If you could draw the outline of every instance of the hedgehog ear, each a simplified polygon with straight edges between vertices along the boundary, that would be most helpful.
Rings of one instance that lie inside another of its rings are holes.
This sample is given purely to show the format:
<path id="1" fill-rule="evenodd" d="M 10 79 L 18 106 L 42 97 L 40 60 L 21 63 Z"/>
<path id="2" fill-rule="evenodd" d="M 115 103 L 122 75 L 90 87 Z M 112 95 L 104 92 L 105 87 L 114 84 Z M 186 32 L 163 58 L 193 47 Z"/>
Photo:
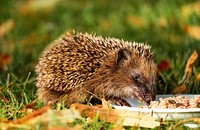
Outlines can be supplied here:
<path id="1" fill-rule="evenodd" d="M 122 64 L 126 61 L 130 59 L 131 53 L 128 49 L 122 48 L 123 49 L 119 49 L 117 53 L 116 61 L 117 65 L 121 65 Z"/>

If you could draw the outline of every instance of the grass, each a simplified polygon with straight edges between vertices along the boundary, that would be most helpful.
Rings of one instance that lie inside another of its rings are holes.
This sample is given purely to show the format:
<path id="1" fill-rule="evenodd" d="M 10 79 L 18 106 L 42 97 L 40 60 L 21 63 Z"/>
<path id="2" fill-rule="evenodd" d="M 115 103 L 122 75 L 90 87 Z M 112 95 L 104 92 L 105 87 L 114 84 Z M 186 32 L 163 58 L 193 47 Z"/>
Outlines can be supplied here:
<path id="1" fill-rule="evenodd" d="M 115 37 L 131 41 L 137 41 L 146 42 L 152 46 L 152 48 L 155 52 L 155 61 L 158 63 L 163 60 L 167 60 L 170 65 L 170 69 L 161 72 L 157 87 L 159 94 L 171 93 L 174 87 L 176 87 L 184 74 L 185 65 L 191 53 L 195 50 L 200 53 L 199 41 L 193 37 L 188 35 L 184 28 L 194 25 L 199 26 L 200 21 L 199 12 L 195 12 L 192 7 L 189 14 L 183 13 L 182 8 L 185 6 L 195 2 L 195 1 L 178 0 L 174 1 L 163 0 L 157 1 L 153 0 L 147 1 L 142 0 L 140 1 L 108 1 L 104 0 L 98 1 L 82 1 L 80 0 L 76 1 L 64 0 L 60 1 L 55 5 L 49 8 L 43 8 L 37 11 L 30 11 L 27 9 L 23 10 L 27 5 L 25 0 L 20 1 L 12 0 L 3 0 L 0 5 L 0 22 L 1 24 L 6 22 L 6 20 L 10 19 L 14 22 L 14 26 L 11 31 L 0 37 L 0 55 L 8 55 L 11 60 L 0 66 L 0 118 L 5 118 L 10 120 L 17 119 L 25 115 L 19 111 L 36 98 L 35 93 L 35 77 L 34 68 L 42 51 L 49 43 L 55 39 L 65 31 L 74 29 L 79 32 L 92 32 L 105 37 Z M 200 93 L 200 82 L 195 80 L 196 75 L 200 72 L 200 60 L 197 60 L 194 65 L 192 77 L 190 79 L 186 84 L 188 88 L 188 93 Z M 93 128 L 100 128 L 105 126 L 109 129 L 110 125 L 96 121 Z M 42 107 L 38 104 L 38 108 Z M 86 128 L 91 129 L 88 126 Z"/>

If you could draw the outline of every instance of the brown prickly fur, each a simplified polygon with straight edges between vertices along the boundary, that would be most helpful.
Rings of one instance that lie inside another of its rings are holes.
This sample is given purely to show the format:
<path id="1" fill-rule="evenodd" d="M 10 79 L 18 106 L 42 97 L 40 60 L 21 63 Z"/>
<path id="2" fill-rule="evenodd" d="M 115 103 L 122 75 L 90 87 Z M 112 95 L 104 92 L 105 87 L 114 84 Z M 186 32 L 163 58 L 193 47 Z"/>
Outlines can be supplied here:
<path id="1" fill-rule="evenodd" d="M 156 66 L 153 61 L 153 54 L 150 50 L 150 46 L 141 43 L 129 42 L 125 42 L 122 40 L 111 38 L 102 39 L 102 37 L 89 34 L 75 33 L 66 33 L 52 43 L 43 53 L 36 68 L 36 72 L 38 75 L 36 79 L 37 92 L 38 98 L 46 103 L 50 101 L 55 102 L 60 101 L 63 97 L 67 105 L 76 102 L 84 102 L 89 99 L 91 94 L 88 91 L 99 97 L 104 97 L 108 100 L 117 99 L 122 99 L 129 97 L 138 99 L 147 102 L 155 97 Z M 140 82 L 133 80 L 133 75 L 139 74 L 140 78 Z"/>

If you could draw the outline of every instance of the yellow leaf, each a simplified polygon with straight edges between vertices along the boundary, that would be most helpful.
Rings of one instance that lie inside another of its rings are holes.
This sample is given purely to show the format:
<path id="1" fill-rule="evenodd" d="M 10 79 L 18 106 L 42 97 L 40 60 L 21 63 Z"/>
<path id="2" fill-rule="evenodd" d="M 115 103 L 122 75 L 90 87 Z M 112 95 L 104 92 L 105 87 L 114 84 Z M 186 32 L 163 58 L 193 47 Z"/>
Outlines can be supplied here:
<path id="1" fill-rule="evenodd" d="M 32 113 L 25 117 L 17 119 L 18 120 L 8 121 L 9 122 L 3 121 L 1 119 L 0 125 L 0 129 L 21 129 L 34 129 L 35 125 L 39 123 L 41 123 L 44 127 L 47 126 L 52 129 L 56 127 L 60 130 L 63 130 L 68 128 L 69 127 L 57 127 L 57 125 L 61 123 L 62 125 L 63 126 L 67 124 L 67 123 L 71 123 L 75 119 L 82 119 L 82 118 L 78 112 L 70 109 L 57 111 L 53 110 L 50 109 L 49 106 L 44 106 L 44 107 Z M 73 130 L 80 130 L 81 128 L 81 126 L 77 125 L 73 127 Z"/>
<path id="2" fill-rule="evenodd" d="M 57 126 L 53 126 L 47 129 L 48 130 L 82 130 L 83 129 L 80 125 L 76 125 L 72 127 L 64 126 L 59 126 L 55 125 Z"/>
<path id="3" fill-rule="evenodd" d="M 186 26 L 185 28 L 185 32 L 191 37 L 195 39 L 200 41 L 200 26 Z"/>
<path id="4" fill-rule="evenodd" d="M 196 81 L 200 81 L 200 72 L 196 77 Z"/>
<path id="5" fill-rule="evenodd" d="M 181 81 L 179 83 L 181 86 L 183 84 L 191 77 L 192 73 L 192 66 L 198 57 L 198 55 L 197 51 L 194 51 L 190 57 L 189 58 L 186 65 L 185 72 L 184 76 L 183 76 Z"/>
<path id="6" fill-rule="evenodd" d="M 198 55 L 197 51 L 194 51 L 191 56 L 190 56 L 188 60 L 185 68 L 185 71 L 184 75 L 179 83 L 179 86 L 178 86 L 172 90 L 172 94 L 183 94 L 187 93 L 187 87 L 185 86 L 185 82 L 188 81 L 192 74 L 192 66 L 198 57 Z"/>
<path id="7" fill-rule="evenodd" d="M 2 37 L 6 34 L 10 32 L 14 27 L 14 21 L 11 19 L 10 19 L 6 21 L 0 25 L 0 37 Z"/>
<path id="8" fill-rule="evenodd" d="M 34 118 L 32 118 L 23 123 L 23 124 L 27 124 L 29 127 L 29 125 L 33 125 L 37 123 L 44 123 L 51 124 L 51 126 L 53 126 L 57 124 L 59 123 L 57 122 L 64 124 L 68 123 L 72 123 L 75 119 L 82 119 L 82 118 L 78 112 L 73 110 L 68 109 L 66 110 L 61 110 L 57 111 L 53 110 L 49 110 L 41 115 L 37 116 Z"/>
<path id="9" fill-rule="evenodd" d="M 197 51 L 194 51 L 190 57 L 189 58 L 186 65 L 185 72 L 191 73 L 190 74 L 191 76 L 192 70 L 192 66 L 198 57 L 198 55 Z"/>
<path id="10" fill-rule="evenodd" d="M 61 0 L 30 0 L 23 3 L 23 4 L 19 6 L 19 10 L 22 15 L 26 15 L 33 14 L 36 12 L 41 11 L 39 12 L 45 13 L 49 11 L 54 7 L 56 6 L 56 4 Z"/>
<path id="11" fill-rule="evenodd" d="M 182 6 L 181 9 L 181 13 L 183 17 L 188 18 L 192 13 L 196 13 L 199 17 L 200 15 L 200 1 L 196 1 L 196 2 Z"/>
<path id="12" fill-rule="evenodd" d="M 127 21 L 130 25 L 138 27 L 143 27 L 144 26 L 144 22 L 142 21 L 141 17 L 137 16 L 133 16 L 131 15 L 127 17 Z"/>
<path id="13" fill-rule="evenodd" d="M 34 118 L 37 117 L 43 114 L 44 113 L 45 113 L 50 109 L 50 105 L 47 105 L 42 108 L 32 113 L 25 117 L 17 119 L 18 120 L 14 120 L 10 123 L 16 124 L 20 124 L 28 121 L 32 119 L 36 119 Z"/>
<path id="14" fill-rule="evenodd" d="M 167 20 L 165 19 L 167 18 L 161 17 L 158 19 L 158 25 L 161 27 L 166 27 L 168 24 Z"/>
<path id="15" fill-rule="evenodd" d="M 152 128 L 156 127 L 160 125 L 160 122 L 155 121 L 155 120 L 153 117 L 147 116 L 141 113 L 139 114 L 137 114 L 134 112 L 126 110 L 112 109 L 98 108 L 94 106 L 89 106 L 81 104 L 72 104 L 69 109 L 76 110 L 83 116 L 92 118 L 98 115 L 98 118 L 107 122 L 113 123 L 117 125 L 130 126 L 143 127 L 148 128 Z"/>

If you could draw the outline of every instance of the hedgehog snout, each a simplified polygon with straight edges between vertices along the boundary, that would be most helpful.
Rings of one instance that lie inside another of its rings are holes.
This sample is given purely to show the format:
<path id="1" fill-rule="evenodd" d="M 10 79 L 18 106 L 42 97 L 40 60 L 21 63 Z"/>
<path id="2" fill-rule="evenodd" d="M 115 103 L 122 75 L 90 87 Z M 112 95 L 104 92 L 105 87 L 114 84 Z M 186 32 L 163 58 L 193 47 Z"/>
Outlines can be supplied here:
<path id="1" fill-rule="evenodd" d="M 145 95 L 144 95 L 144 100 L 147 105 L 150 105 L 150 102 L 155 100 L 155 92 L 152 90 L 151 91 L 146 91 Z M 152 92 L 151 92 L 152 91 Z"/>
<path id="2" fill-rule="evenodd" d="M 140 94 L 139 94 L 141 97 L 143 102 L 144 102 L 148 105 L 149 105 L 151 101 L 155 100 L 155 92 L 153 88 L 152 90 L 152 87 L 147 85 L 143 85 L 145 84 L 138 86 L 138 87 L 140 91 L 139 90 Z"/>

